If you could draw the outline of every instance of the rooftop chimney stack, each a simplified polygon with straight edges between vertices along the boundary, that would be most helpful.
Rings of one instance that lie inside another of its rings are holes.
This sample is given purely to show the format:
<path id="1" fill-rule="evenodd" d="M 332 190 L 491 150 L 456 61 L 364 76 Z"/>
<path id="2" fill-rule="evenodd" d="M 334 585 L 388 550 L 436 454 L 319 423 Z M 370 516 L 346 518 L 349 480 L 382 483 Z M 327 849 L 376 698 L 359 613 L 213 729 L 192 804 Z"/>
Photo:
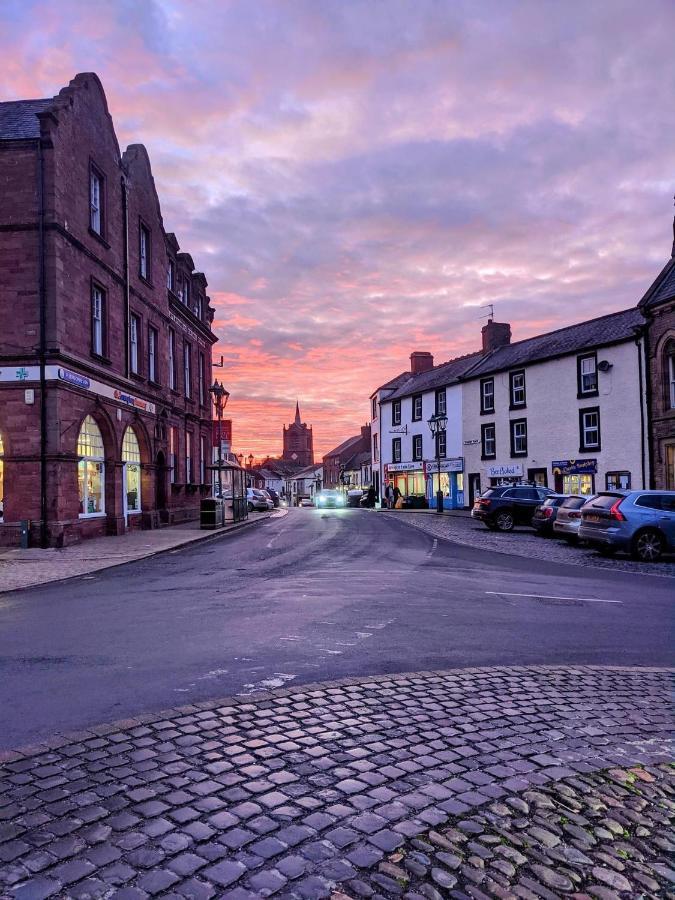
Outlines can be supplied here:
<path id="1" fill-rule="evenodd" d="M 509 323 L 498 323 L 489 318 L 487 323 L 482 329 L 482 352 L 487 353 L 499 348 L 510 344 L 511 340 L 511 328 Z"/>
<path id="2" fill-rule="evenodd" d="M 434 364 L 434 359 L 432 353 L 420 351 L 411 352 L 410 358 L 411 368 L 411 373 L 415 375 L 431 370 Z"/>

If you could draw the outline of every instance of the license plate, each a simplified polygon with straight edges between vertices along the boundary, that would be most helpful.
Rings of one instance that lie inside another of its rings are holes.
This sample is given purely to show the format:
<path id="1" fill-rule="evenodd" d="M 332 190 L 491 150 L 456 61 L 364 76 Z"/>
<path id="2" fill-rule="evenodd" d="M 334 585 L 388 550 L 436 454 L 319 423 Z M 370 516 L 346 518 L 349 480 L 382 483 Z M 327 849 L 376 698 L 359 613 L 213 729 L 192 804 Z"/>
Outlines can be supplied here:
<path id="1" fill-rule="evenodd" d="M 597 515 L 586 515 L 586 520 L 592 522 L 599 522 L 601 518 Z"/>

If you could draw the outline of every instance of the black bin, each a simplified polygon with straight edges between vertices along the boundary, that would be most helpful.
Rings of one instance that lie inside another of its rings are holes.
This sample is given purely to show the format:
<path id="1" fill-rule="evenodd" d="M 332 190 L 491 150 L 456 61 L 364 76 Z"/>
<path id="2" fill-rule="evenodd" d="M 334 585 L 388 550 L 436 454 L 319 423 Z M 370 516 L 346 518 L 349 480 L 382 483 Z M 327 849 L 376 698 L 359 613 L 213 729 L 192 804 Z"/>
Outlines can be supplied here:
<path id="1" fill-rule="evenodd" d="M 224 500 L 217 498 L 206 498 L 201 501 L 200 508 L 200 529 L 213 529 L 224 526 Z"/>

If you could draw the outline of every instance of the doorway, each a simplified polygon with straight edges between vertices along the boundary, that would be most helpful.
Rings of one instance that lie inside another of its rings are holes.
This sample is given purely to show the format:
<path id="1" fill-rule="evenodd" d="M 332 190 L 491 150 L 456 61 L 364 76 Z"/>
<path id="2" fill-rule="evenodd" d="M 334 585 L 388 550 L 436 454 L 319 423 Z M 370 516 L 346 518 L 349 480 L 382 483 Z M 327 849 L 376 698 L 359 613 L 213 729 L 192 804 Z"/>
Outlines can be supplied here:
<path id="1" fill-rule="evenodd" d="M 166 458 L 163 451 L 158 451 L 156 459 L 155 484 L 155 507 L 159 513 L 160 522 L 165 522 L 169 519 L 166 507 Z"/>
<path id="2" fill-rule="evenodd" d="M 528 468 L 528 481 L 542 487 L 548 487 L 547 472 L 547 468 Z"/>
<path id="3" fill-rule="evenodd" d="M 472 509 L 475 499 L 481 494 L 481 481 L 479 473 L 470 473 L 468 476 L 468 506 Z"/>

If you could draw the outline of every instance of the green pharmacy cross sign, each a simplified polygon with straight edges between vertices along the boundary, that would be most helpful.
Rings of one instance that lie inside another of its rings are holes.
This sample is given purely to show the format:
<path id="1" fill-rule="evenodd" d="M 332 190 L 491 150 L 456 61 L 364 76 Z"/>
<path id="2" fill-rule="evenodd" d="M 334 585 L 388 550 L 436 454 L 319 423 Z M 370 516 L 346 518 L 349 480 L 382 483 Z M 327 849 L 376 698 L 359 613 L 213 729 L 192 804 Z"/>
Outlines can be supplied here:
<path id="1" fill-rule="evenodd" d="M 28 380 L 29 374 L 25 367 L 22 367 L 16 370 L 16 380 Z"/>

